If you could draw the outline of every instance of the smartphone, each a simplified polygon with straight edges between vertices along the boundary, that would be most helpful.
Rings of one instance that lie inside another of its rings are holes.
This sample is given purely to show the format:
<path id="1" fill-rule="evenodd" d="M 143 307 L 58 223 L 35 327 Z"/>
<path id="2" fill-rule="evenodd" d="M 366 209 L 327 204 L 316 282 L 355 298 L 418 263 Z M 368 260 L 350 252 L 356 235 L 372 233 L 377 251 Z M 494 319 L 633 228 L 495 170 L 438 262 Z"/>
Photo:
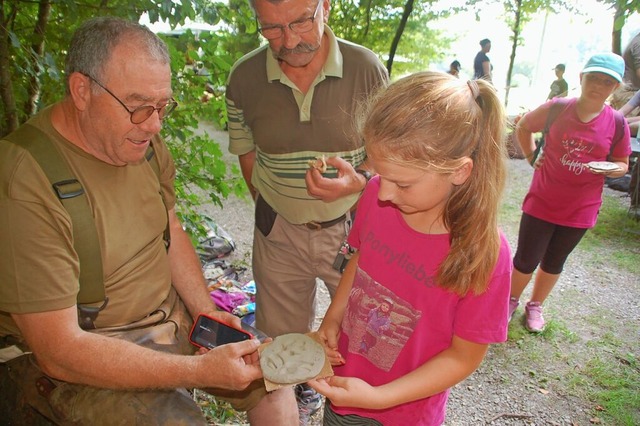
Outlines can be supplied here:
<path id="1" fill-rule="evenodd" d="M 200 314 L 196 320 L 189 335 L 190 342 L 196 346 L 211 349 L 224 344 L 253 339 L 253 335 L 249 332 L 232 327 L 204 314 Z"/>

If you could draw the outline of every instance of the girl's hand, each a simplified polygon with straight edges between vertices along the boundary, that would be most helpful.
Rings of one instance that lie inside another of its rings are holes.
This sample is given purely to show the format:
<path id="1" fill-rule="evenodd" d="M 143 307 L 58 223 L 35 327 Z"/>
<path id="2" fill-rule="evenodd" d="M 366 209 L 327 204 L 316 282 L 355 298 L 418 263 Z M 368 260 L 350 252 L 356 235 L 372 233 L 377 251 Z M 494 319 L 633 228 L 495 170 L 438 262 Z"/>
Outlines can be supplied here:
<path id="1" fill-rule="evenodd" d="M 323 344 L 327 357 L 332 365 L 336 366 L 346 364 L 344 359 L 338 350 L 338 341 L 340 334 L 340 324 L 329 320 L 325 316 L 325 319 L 317 331 L 317 336 Z"/>
<path id="2" fill-rule="evenodd" d="M 541 150 L 541 151 L 535 161 L 532 165 L 532 167 L 536 170 L 537 170 L 542 167 L 542 166 L 544 162 L 544 150 Z"/>
<path id="3" fill-rule="evenodd" d="M 341 406 L 370 409 L 377 409 L 386 408 L 384 396 L 379 389 L 358 378 L 333 376 L 323 379 L 317 379 L 307 382 L 314 390 L 330 399 L 333 404 L 337 406 Z"/>

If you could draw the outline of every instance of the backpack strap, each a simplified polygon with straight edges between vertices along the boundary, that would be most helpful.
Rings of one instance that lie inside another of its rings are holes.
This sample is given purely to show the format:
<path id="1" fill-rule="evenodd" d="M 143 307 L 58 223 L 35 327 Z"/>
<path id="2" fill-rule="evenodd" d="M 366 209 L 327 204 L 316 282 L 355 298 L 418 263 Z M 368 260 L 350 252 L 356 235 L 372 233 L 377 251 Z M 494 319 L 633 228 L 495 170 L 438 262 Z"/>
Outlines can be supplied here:
<path id="1" fill-rule="evenodd" d="M 145 157 L 148 163 L 154 172 L 160 182 L 160 167 L 159 160 L 155 153 L 153 146 L 153 140 L 151 140 L 146 152 Z M 165 199 L 164 194 L 160 190 L 160 195 L 166 212 L 167 218 L 166 227 L 163 233 L 163 238 L 165 245 L 166 250 L 168 251 L 171 243 L 170 228 L 168 210 Z"/>
<path id="2" fill-rule="evenodd" d="M 615 127 L 614 138 L 610 149 L 609 156 L 613 155 L 612 154 L 614 149 L 624 136 L 624 127 L 626 119 L 622 113 L 612 108 L 613 116 L 614 114 Z"/>
<path id="3" fill-rule="evenodd" d="M 568 104 L 569 100 L 565 98 L 555 98 L 550 106 L 547 117 L 545 122 L 545 126 L 542 132 L 542 138 L 538 141 L 536 141 L 536 147 L 532 154 L 531 159 L 529 159 L 530 166 L 534 166 L 537 159 L 545 144 L 545 140 L 551 126 L 556 119 L 560 114 L 565 109 Z"/>
<path id="4" fill-rule="evenodd" d="M 556 119 L 564 110 L 568 104 L 570 100 L 566 98 L 563 97 L 559 98 L 555 98 L 551 106 L 550 107 L 548 115 L 545 123 L 545 127 L 543 131 L 543 136 L 547 135 L 551 126 Z"/>
<path id="5" fill-rule="evenodd" d="M 98 235 L 93 216 L 86 194 L 82 185 L 76 178 L 55 146 L 49 139 L 46 134 L 36 127 L 29 124 L 25 124 L 7 136 L 6 140 L 27 150 L 37 162 L 51 183 L 54 192 L 71 217 L 74 247 L 78 256 L 80 265 L 79 288 L 77 299 L 79 324 L 84 329 L 95 329 L 94 323 L 99 312 L 106 307 L 108 300 L 105 293 L 101 252 Z M 151 143 L 145 156 L 156 177 L 160 180 L 160 164 Z M 168 251 L 170 241 L 170 230 L 168 214 L 164 197 L 161 192 L 162 199 L 167 215 L 167 223 L 164 233 L 165 245 Z M 100 307 L 88 306 L 99 302 L 103 302 Z"/>
<path id="6" fill-rule="evenodd" d="M 26 149 L 36 161 L 52 184 L 52 189 L 64 207 L 70 215 L 73 229 L 74 248 L 79 258 L 80 268 L 78 303 L 83 304 L 95 303 L 105 301 L 105 295 L 101 253 L 98 236 L 93 216 L 83 187 L 70 170 L 66 162 L 45 133 L 36 127 L 26 123 L 5 139 Z"/>

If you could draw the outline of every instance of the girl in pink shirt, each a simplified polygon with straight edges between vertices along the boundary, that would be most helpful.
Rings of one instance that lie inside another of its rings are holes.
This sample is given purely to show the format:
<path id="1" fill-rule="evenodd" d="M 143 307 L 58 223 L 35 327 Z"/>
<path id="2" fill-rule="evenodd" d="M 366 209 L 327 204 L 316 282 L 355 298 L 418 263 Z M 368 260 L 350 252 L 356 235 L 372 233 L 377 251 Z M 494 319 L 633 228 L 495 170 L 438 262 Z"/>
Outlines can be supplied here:
<path id="1" fill-rule="evenodd" d="M 498 204 L 505 180 L 504 110 L 491 84 L 482 80 L 465 82 L 445 73 L 423 72 L 406 77 L 392 84 L 373 100 L 362 128 L 369 163 L 377 174 L 368 184 L 359 202 L 356 219 L 348 238 L 349 245 L 356 250 L 346 267 L 336 293 L 318 332 L 328 348 L 327 353 L 334 366 L 336 376 L 308 382 L 312 387 L 327 397 L 324 424 L 439 425 L 443 423 L 449 388 L 469 376 L 483 360 L 489 344 L 506 340 L 509 284 L 511 266 L 509 245 L 497 228 Z"/>
<path id="2" fill-rule="evenodd" d="M 591 56 L 580 76 L 582 91 L 580 97 L 559 105 L 561 111 L 548 129 L 543 153 L 536 158 L 536 147 L 533 134 L 544 129 L 551 107 L 558 99 L 550 101 L 528 113 L 517 123 L 515 134 L 527 158 L 536 170 L 529 190 L 523 203 L 517 250 L 513 262 L 514 267 L 509 312 L 510 320 L 519 304 L 519 299 L 539 264 L 531 297 L 525 308 L 525 327 L 532 332 L 541 332 L 545 325 L 541 307 L 559 278 L 566 260 L 588 229 L 595 225 L 602 200 L 602 191 L 605 177 L 621 177 L 627 172 L 630 150 L 629 127 L 623 117 L 616 118 L 617 112 L 604 103 L 621 83 L 625 67 L 623 58 L 610 52 Z M 594 169 L 590 162 L 611 161 L 612 170 Z"/>

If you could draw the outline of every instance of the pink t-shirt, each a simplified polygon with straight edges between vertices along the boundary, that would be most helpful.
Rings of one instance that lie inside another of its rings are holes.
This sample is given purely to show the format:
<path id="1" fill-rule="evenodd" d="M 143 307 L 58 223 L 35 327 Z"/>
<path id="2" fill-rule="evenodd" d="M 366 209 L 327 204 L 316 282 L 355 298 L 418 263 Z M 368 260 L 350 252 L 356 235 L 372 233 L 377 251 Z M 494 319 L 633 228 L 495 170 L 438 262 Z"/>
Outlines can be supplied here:
<path id="1" fill-rule="evenodd" d="M 360 250 L 359 263 L 342 326 L 339 349 L 346 360 L 346 365 L 334 368 L 336 375 L 358 377 L 375 386 L 387 383 L 407 374 L 450 346 L 454 334 L 463 339 L 482 344 L 506 341 L 507 333 L 507 316 L 511 269 L 511 257 L 508 243 L 502 234 L 500 255 L 487 292 L 477 296 L 471 294 L 461 297 L 436 285 L 435 278 L 437 268 L 450 250 L 449 234 L 434 235 L 422 234 L 410 228 L 393 205 L 378 202 L 379 178 L 373 178 L 367 187 L 359 203 L 356 220 L 348 239 L 350 244 Z M 383 410 L 370 410 L 332 406 L 338 414 L 354 414 L 375 419 L 385 425 L 440 425 L 444 420 L 448 390 L 434 396 Z"/>
<path id="2" fill-rule="evenodd" d="M 588 123 L 581 122 L 576 113 L 576 99 L 571 99 L 553 123 L 545 140 L 543 165 L 535 171 L 529 191 L 525 197 L 522 210 L 529 215 L 554 224 L 579 228 L 590 228 L 595 225 L 598 212 L 602 202 L 602 191 L 604 183 L 604 176 L 591 173 L 584 165 L 592 161 L 606 161 L 611 151 L 612 157 L 626 157 L 631 153 L 628 124 L 624 124 L 624 134 L 621 140 L 613 141 L 615 133 L 615 121 L 613 109 L 607 105 L 599 115 Z M 541 131 L 545 125 L 547 114 L 530 114 L 526 115 L 529 128 L 534 131 Z M 553 100 L 538 108 L 549 108 Z"/>

